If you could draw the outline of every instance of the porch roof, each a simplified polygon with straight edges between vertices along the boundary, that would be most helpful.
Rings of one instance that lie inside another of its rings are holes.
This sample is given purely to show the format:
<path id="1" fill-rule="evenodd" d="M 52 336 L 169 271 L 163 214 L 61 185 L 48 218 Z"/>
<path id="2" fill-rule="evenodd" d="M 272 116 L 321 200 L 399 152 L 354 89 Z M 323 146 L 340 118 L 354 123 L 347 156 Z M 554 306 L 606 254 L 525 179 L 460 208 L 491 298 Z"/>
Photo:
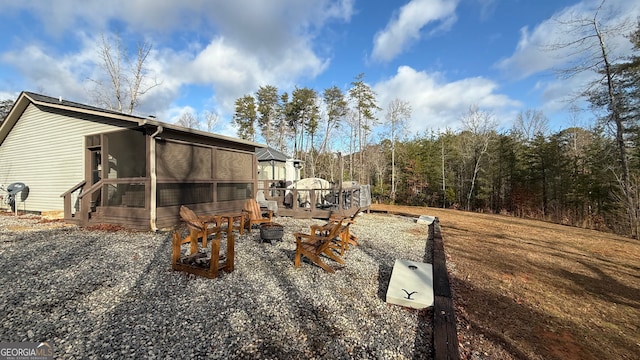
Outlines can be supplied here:
<path id="1" fill-rule="evenodd" d="M 231 142 L 252 146 L 263 149 L 266 145 L 247 140 L 230 137 L 205 131 L 187 128 L 178 125 L 166 123 L 147 117 L 132 115 L 66 100 L 61 97 L 56 98 L 31 92 L 22 91 L 6 118 L 0 125 L 0 145 L 2 143 L 29 104 L 31 103 L 38 106 L 63 110 L 81 114 L 86 114 L 123 121 L 140 127 L 149 126 L 161 127 L 175 131 Z"/>
<path id="2" fill-rule="evenodd" d="M 261 148 L 256 150 L 257 161 L 267 161 L 272 160 L 280 162 L 286 162 L 289 158 L 287 155 L 281 152 L 270 147 Z"/>

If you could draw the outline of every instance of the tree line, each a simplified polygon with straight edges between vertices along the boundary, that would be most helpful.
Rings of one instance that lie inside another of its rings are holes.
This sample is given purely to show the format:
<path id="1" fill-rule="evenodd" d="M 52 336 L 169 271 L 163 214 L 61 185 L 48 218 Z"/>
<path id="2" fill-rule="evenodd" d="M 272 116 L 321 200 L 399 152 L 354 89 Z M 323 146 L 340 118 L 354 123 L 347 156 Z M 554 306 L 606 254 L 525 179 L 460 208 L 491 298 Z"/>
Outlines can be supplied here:
<path id="1" fill-rule="evenodd" d="M 472 105 L 461 118 L 462 128 L 457 130 L 445 129 L 407 138 L 406 123 L 411 116 L 411 104 L 401 99 L 393 99 L 384 110 L 379 107 L 375 93 L 365 81 L 362 73 L 356 76 L 346 91 L 334 86 L 319 93 L 310 87 L 296 88 L 290 94 L 270 85 L 261 86 L 254 94 L 248 94 L 236 99 L 233 119 L 240 138 L 255 140 L 260 137 L 270 146 L 305 161 L 303 176 L 324 178 L 331 181 L 354 181 L 371 185 L 374 201 L 425 206 L 450 207 L 536 218 L 571 225 L 616 232 L 638 238 L 640 232 L 640 21 L 627 37 L 633 46 L 632 54 L 624 58 L 613 58 L 608 43 L 610 36 L 625 33 L 627 23 L 605 26 L 600 20 L 600 13 L 607 1 L 603 0 L 592 16 L 572 16 L 561 25 L 568 32 L 582 34 L 566 43 L 558 42 L 549 45 L 549 51 L 568 49 L 578 60 L 571 66 L 559 71 L 562 76 L 569 77 L 587 71 L 599 76 L 575 95 L 588 101 L 597 120 L 591 127 L 572 126 L 554 133 L 548 131 L 547 120 L 542 112 L 534 109 L 523 111 L 517 116 L 511 129 L 498 131 L 496 117 L 489 111 Z M 145 93 L 161 84 L 145 66 L 152 46 L 145 42 L 138 43 L 137 52 L 131 57 L 117 35 L 113 38 L 102 37 L 99 53 L 104 76 L 102 80 L 93 80 L 95 104 L 131 114 Z M 186 113 L 177 121 L 180 125 L 211 130 L 219 120 L 215 113 Z M 5 118 L 14 100 L 5 100 L 0 105 L 0 120 Z M 373 133 L 380 125 L 385 131 Z M 344 155 L 335 149 L 346 149 Z"/>
<path id="2" fill-rule="evenodd" d="M 259 87 L 255 94 L 246 94 L 236 100 L 233 121 L 237 128 L 237 137 L 255 141 L 258 136 L 268 145 L 280 151 L 287 152 L 305 161 L 307 165 L 305 169 L 307 177 L 316 177 L 321 171 L 318 165 L 323 155 L 329 153 L 334 154 L 332 148 L 348 148 L 349 160 L 348 170 L 351 178 L 358 176 L 361 182 L 367 181 L 363 177 L 367 172 L 361 170 L 369 165 L 365 159 L 364 150 L 369 143 L 372 132 L 378 121 L 375 115 L 380 108 L 377 104 L 375 93 L 364 81 L 364 73 L 355 76 L 351 88 L 346 92 L 336 86 L 325 89 L 321 94 L 309 87 L 295 88 L 291 93 L 281 92 L 274 85 L 266 85 Z"/>
<path id="3" fill-rule="evenodd" d="M 271 146 L 305 160 L 304 176 L 346 181 L 351 180 L 371 185 L 374 201 L 423 206 L 447 207 L 533 218 L 575 226 L 615 232 L 637 237 L 640 230 L 640 55 L 640 23 L 628 37 L 635 49 L 628 57 L 614 60 L 608 52 L 606 30 L 599 24 L 597 11 L 593 18 L 583 18 L 570 25 L 585 28 L 585 38 L 565 46 L 578 46 L 593 63 L 590 67 L 563 69 L 567 72 L 596 71 L 598 78 L 580 91 L 579 96 L 588 100 L 596 121 L 589 127 L 576 125 L 577 112 L 572 113 L 566 121 L 574 125 L 553 133 L 548 130 L 548 120 L 542 111 L 532 109 L 523 111 L 514 119 L 513 128 L 498 131 L 496 117 L 489 111 L 472 105 L 461 118 L 462 128 L 457 130 L 446 129 L 417 135 L 408 140 L 404 126 L 411 115 L 410 104 L 397 98 L 385 109 L 384 122 L 376 118 L 379 111 L 375 94 L 363 81 L 363 74 L 358 75 L 345 93 L 336 86 L 325 90 L 320 97 L 314 89 L 296 88 L 291 95 L 280 93 L 272 86 L 263 86 L 254 94 L 237 99 L 234 117 L 240 138 L 253 139 L 258 134 Z M 339 168 L 334 148 L 348 148 L 343 168 Z M 380 138 L 372 139 L 372 128 L 381 124 L 386 130 Z"/>

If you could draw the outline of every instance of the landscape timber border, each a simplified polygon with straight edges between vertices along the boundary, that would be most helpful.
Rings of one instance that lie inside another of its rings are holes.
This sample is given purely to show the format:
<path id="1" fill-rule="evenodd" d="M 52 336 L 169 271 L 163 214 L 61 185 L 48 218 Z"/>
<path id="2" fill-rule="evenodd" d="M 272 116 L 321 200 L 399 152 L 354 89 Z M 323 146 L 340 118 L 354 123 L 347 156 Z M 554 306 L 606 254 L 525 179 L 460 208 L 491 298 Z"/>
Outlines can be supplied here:
<path id="1" fill-rule="evenodd" d="M 460 360 L 456 323 L 456 318 L 454 309 L 446 263 L 442 233 L 438 217 L 429 226 L 429 237 L 433 243 L 433 260 L 432 258 L 434 288 L 433 331 L 434 359 L 439 360 Z"/>
<path id="2" fill-rule="evenodd" d="M 448 272 L 446 266 L 446 261 L 443 238 L 438 217 L 435 217 L 435 219 L 429 226 L 429 233 L 427 242 L 432 242 L 432 258 L 424 260 L 430 260 L 433 267 L 433 284 L 434 296 L 433 321 L 433 359 L 438 360 L 460 360 L 455 311 L 451 291 Z M 417 218 L 417 215 L 398 211 L 383 211 L 372 209 L 367 212 L 378 212 L 387 214 Z"/>

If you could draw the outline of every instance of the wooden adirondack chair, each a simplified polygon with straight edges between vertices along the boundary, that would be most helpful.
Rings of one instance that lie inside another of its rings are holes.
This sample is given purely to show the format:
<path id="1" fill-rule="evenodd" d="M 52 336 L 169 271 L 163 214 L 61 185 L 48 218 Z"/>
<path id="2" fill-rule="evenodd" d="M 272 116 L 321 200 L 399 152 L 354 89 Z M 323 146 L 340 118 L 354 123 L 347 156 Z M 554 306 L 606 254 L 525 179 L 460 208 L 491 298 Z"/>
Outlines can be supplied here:
<path id="1" fill-rule="evenodd" d="M 328 229 L 323 226 L 315 225 L 311 226 L 311 234 L 306 234 L 298 232 L 294 233 L 296 240 L 296 254 L 294 262 L 296 267 L 300 267 L 300 262 L 303 255 L 328 272 L 335 273 L 334 269 L 322 261 L 321 255 L 324 255 L 343 265 L 345 261 L 334 253 L 332 247 L 333 241 L 339 234 L 342 224 L 342 220 L 338 220 Z"/>
<path id="2" fill-rule="evenodd" d="M 207 246 L 207 238 L 206 225 L 192 210 L 187 207 L 183 205 L 180 209 L 180 216 L 182 220 L 187 226 L 189 230 L 189 236 L 181 240 L 181 244 L 189 242 L 191 243 L 190 253 L 193 254 L 197 251 L 197 243 L 198 239 L 201 239 L 203 248 Z M 193 238 L 193 241 L 190 240 Z"/>
<path id="3" fill-rule="evenodd" d="M 263 212 L 255 199 L 247 199 L 243 207 L 243 211 L 249 213 L 249 221 L 245 222 L 245 226 L 250 232 L 254 224 L 255 225 L 273 222 L 272 221 L 273 211 L 269 210 Z"/>
<path id="4" fill-rule="evenodd" d="M 174 232 L 172 240 L 172 268 L 175 270 L 184 271 L 198 275 L 213 278 L 217 277 L 218 269 L 226 267 L 226 263 L 221 267 L 219 254 L 222 228 L 218 226 L 211 227 L 207 222 L 205 217 L 199 217 L 190 209 L 185 206 L 181 206 L 180 215 L 189 230 L 189 235 L 182 239 L 180 232 Z M 208 236 L 213 236 L 211 240 L 211 255 L 208 268 L 204 268 L 191 264 L 191 262 L 206 256 L 207 254 L 199 252 L 198 240 L 201 239 L 202 248 L 206 248 Z M 189 255 L 183 257 L 181 254 L 181 244 L 190 243 L 190 250 Z"/>
<path id="5" fill-rule="evenodd" d="M 360 213 L 360 208 L 350 217 L 345 218 L 339 217 L 330 217 L 329 221 L 325 227 L 329 226 L 329 224 L 335 224 L 337 221 L 342 220 L 343 224 L 340 230 L 338 237 L 333 240 L 334 243 L 333 248 L 339 251 L 342 257 L 350 245 L 358 245 L 357 237 L 351 233 L 349 228 L 355 221 L 356 216 Z"/>

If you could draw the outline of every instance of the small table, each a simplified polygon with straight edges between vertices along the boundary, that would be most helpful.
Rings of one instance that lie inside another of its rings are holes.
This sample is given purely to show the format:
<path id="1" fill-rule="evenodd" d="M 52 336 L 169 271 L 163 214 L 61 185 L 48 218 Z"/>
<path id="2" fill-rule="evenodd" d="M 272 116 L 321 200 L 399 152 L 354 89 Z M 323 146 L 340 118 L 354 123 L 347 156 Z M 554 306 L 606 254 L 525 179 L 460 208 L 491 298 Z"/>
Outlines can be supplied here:
<path id="1" fill-rule="evenodd" d="M 234 212 L 218 213 L 209 217 L 215 220 L 216 226 L 222 226 L 223 223 L 227 222 L 227 233 L 231 233 L 231 231 L 236 230 L 240 231 L 240 235 L 244 235 L 245 224 L 249 222 L 249 213 L 244 211 L 239 212 Z M 233 225 L 237 220 L 238 226 Z"/>
<path id="2" fill-rule="evenodd" d="M 219 255 L 221 238 L 219 234 L 223 231 L 220 227 L 210 228 L 204 223 L 205 231 L 200 231 L 191 229 L 187 238 L 182 239 L 179 232 L 174 232 L 172 242 L 172 267 L 174 270 L 183 271 L 205 277 L 212 278 L 216 278 L 220 269 L 230 273 L 234 268 L 234 240 L 233 235 L 227 237 L 227 258 L 221 263 Z M 197 242 L 201 236 L 202 240 L 203 246 L 206 247 L 207 236 L 212 236 L 211 243 L 211 256 L 208 267 L 192 263 L 197 259 L 206 256 L 206 254 L 199 252 Z M 187 256 L 181 256 L 181 245 L 187 241 L 190 243 L 191 254 Z"/>
<path id="3" fill-rule="evenodd" d="M 184 239 L 178 231 L 174 232 L 172 242 L 172 269 L 183 271 L 210 278 L 216 278 L 219 270 L 230 272 L 234 271 L 234 256 L 235 252 L 234 245 L 235 240 L 233 230 L 239 230 L 240 234 L 244 234 L 245 219 L 247 223 L 249 219 L 247 212 L 230 212 L 199 216 L 189 210 L 192 215 L 187 214 L 189 219 L 186 223 L 189 227 L 189 235 Z M 225 230 L 227 234 L 226 258 L 221 261 L 219 254 L 221 246 L 221 234 Z M 206 249 L 209 236 L 211 239 L 211 257 L 207 260 L 206 252 L 199 252 L 198 239 L 202 239 L 202 247 Z M 190 254 L 186 256 L 181 255 L 181 245 L 185 243 L 190 243 Z M 227 222 L 227 228 L 222 227 L 223 222 Z M 237 220 L 240 226 L 233 226 Z"/>
<path id="4" fill-rule="evenodd" d="M 234 212 L 220 213 L 203 217 L 202 221 L 205 222 L 214 222 L 217 227 L 221 228 L 223 223 L 227 222 L 227 255 L 225 271 L 230 272 L 234 271 L 234 237 L 233 230 L 238 230 L 242 236 L 244 233 L 245 221 L 248 221 L 248 213 L 241 211 L 243 212 Z M 239 222 L 239 226 L 232 225 L 237 221 Z"/>

